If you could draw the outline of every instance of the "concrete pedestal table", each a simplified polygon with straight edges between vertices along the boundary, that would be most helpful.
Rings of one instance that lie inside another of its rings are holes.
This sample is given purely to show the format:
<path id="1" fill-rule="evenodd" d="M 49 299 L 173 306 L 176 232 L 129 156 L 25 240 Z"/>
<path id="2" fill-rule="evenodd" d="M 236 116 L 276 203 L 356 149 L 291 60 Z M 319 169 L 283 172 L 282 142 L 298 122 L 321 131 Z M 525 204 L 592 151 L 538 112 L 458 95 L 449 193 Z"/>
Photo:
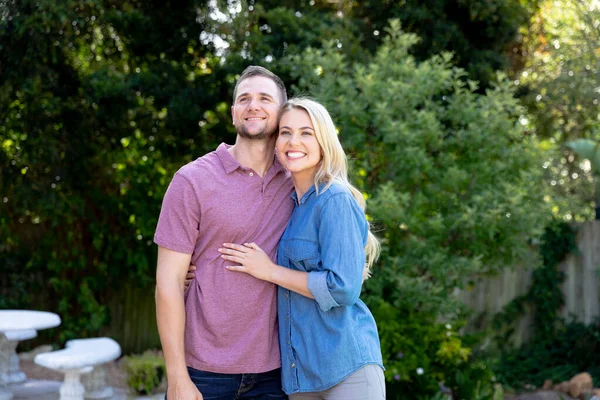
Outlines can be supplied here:
<path id="1" fill-rule="evenodd" d="M 6 334 L 13 331 L 34 330 L 38 330 L 50 328 L 60 325 L 61 321 L 59 316 L 53 313 L 48 312 L 25 310 L 0 310 L 0 400 L 8 400 L 12 399 L 12 393 L 7 386 L 7 379 L 9 371 L 11 358 L 11 352 L 5 351 L 10 348 Z"/>
<path id="2" fill-rule="evenodd" d="M 31 339 L 37 337 L 37 331 L 33 330 L 13 330 L 5 332 L 6 340 L 3 347 L 0 347 L 0 353 L 4 352 L 9 353 L 10 359 L 8 369 L 5 376 L 5 382 L 9 384 L 13 384 L 25 382 L 27 380 L 25 373 L 20 370 L 19 365 L 19 358 L 16 352 L 16 349 L 20 341 Z M 0 370 L 2 370 L 1 366 Z"/>

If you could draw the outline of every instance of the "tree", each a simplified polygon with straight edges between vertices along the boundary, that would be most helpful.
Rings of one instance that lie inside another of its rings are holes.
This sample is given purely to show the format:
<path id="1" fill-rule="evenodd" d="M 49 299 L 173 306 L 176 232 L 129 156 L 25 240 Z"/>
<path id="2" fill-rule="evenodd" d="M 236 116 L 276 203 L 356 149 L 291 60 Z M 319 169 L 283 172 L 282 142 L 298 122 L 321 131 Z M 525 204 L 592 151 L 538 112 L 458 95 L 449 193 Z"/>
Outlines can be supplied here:
<path id="1" fill-rule="evenodd" d="M 308 45 L 318 48 L 323 40 L 334 40 L 335 46 L 341 49 L 351 62 L 360 61 L 371 56 L 382 43 L 383 31 L 390 18 L 398 18 L 406 31 L 416 33 L 421 40 L 410 48 L 410 53 L 420 61 L 444 51 L 454 52 L 453 63 L 463 68 L 471 79 L 479 81 L 482 89 L 486 88 L 490 82 L 495 80 L 495 73 L 508 67 L 508 50 L 519 39 L 519 29 L 526 24 L 537 7 L 539 0 L 442 0 L 370 1 L 343 0 L 251 1 L 217 2 L 216 7 L 223 18 L 212 20 L 210 31 L 220 36 L 213 39 L 227 47 L 226 52 L 230 56 L 271 63 L 276 62 L 282 56 L 292 54 Z"/>
<path id="2" fill-rule="evenodd" d="M 367 284 L 368 301 L 378 323 L 389 381 L 397 380 L 404 393 L 431 395 L 441 381 L 459 391 L 454 372 L 463 369 L 463 376 L 475 376 L 475 365 L 468 364 L 469 352 L 454 331 L 465 310 L 452 295 L 454 289 L 463 287 L 474 276 L 500 270 L 528 258 L 531 241 L 539 235 L 549 214 L 545 212 L 540 176 L 540 155 L 531 136 L 526 135 L 517 120 L 520 108 L 509 83 L 503 78 L 482 96 L 473 80 L 464 82 L 465 72 L 452 66 L 451 57 L 447 52 L 418 63 L 409 51 L 418 40 L 415 35 L 402 33 L 396 20 L 371 61 L 352 65 L 333 45 L 326 49 L 311 49 L 289 59 L 293 73 L 299 80 L 295 92 L 309 92 L 329 109 L 337 124 L 344 147 L 351 158 L 355 180 L 368 198 L 368 212 L 385 243 L 381 264 Z"/>
<path id="3" fill-rule="evenodd" d="M 495 80 L 496 71 L 508 69 L 508 50 L 518 39 L 519 29 L 526 24 L 528 19 L 536 8 L 538 1 L 504 0 L 410 0 L 399 2 L 390 0 L 378 1 L 352 1 L 352 15 L 360 21 L 361 30 L 366 46 L 374 50 L 381 40 L 381 33 L 390 18 L 398 18 L 407 32 L 416 33 L 421 40 L 410 49 L 410 53 L 420 61 L 445 51 L 454 52 L 454 63 L 466 71 L 470 79 L 480 81 L 480 88 L 485 88 Z"/>
<path id="4" fill-rule="evenodd" d="M 569 141 L 579 139 L 600 140 L 600 101 L 597 89 L 600 85 L 600 62 L 597 55 L 600 44 L 600 30 L 598 26 L 600 19 L 600 10 L 597 3 L 577 0 L 543 1 L 525 34 L 523 53 L 524 67 L 515 78 L 528 113 L 520 119 L 530 132 L 544 138 L 540 146 L 549 153 L 543 164 L 546 174 L 545 179 L 552 191 L 547 200 L 552 206 L 556 215 L 567 220 L 581 220 L 592 218 L 594 193 L 590 162 L 578 159 L 563 146 Z"/>
<path id="5" fill-rule="evenodd" d="M 62 2 L 24 0 L 0 2 L 0 119 L 0 183 L 2 187 L 0 226 L 2 267 L 7 277 L 2 305 L 27 307 L 40 292 L 47 295 L 42 304 L 63 316 L 62 339 L 95 334 L 109 320 L 106 299 L 127 281 L 143 286 L 153 281 L 156 256 L 152 238 L 164 190 L 177 167 L 214 147 L 231 134 L 225 92 L 230 92 L 230 81 L 219 73 L 219 60 L 211 44 L 204 45 L 198 41 L 204 26 L 193 17 L 208 6 L 202 1 L 168 2 L 71 0 Z"/>

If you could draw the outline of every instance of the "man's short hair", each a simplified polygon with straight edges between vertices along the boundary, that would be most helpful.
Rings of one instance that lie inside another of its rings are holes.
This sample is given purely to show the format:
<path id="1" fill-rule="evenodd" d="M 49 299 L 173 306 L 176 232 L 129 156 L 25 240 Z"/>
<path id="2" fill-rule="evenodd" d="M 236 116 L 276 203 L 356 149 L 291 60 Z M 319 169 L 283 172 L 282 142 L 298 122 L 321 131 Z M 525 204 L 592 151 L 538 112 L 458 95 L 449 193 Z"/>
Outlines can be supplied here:
<path id="1" fill-rule="evenodd" d="M 281 99 L 281 104 L 286 103 L 287 99 L 287 95 L 285 85 L 283 81 L 277 75 L 265 68 L 260 66 L 248 66 L 242 73 L 238 79 L 235 85 L 233 93 L 233 102 L 235 103 L 238 87 L 241 82 L 246 79 L 255 76 L 262 76 L 272 80 L 276 84 L 280 91 Z"/>

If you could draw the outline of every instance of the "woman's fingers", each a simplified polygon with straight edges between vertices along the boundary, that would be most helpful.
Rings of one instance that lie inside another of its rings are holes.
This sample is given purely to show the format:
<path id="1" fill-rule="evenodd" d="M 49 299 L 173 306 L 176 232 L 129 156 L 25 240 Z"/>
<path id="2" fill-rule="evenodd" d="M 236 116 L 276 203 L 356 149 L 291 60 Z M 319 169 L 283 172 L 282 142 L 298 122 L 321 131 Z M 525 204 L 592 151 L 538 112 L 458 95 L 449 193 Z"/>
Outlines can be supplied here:
<path id="1" fill-rule="evenodd" d="M 246 267 L 242 266 L 226 266 L 225 268 L 232 271 L 245 272 L 247 272 Z"/>
<path id="2" fill-rule="evenodd" d="M 221 257 L 226 260 L 235 262 L 241 264 L 242 264 L 244 260 L 241 257 L 237 256 L 226 255 L 222 255 Z"/>
<path id="3" fill-rule="evenodd" d="M 238 256 L 242 256 L 246 253 L 245 252 L 239 251 L 226 248 L 219 248 L 218 251 L 223 254 L 230 255 Z"/>
<path id="4" fill-rule="evenodd" d="M 240 251 L 242 252 L 246 252 L 247 250 L 247 248 L 241 245 L 236 244 L 232 243 L 223 243 L 223 247 L 231 249 Z"/>
<path id="5" fill-rule="evenodd" d="M 247 251 L 251 252 L 254 251 L 262 251 L 262 250 L 256 243 L 252 242 L 253 243 L 244 243 L 244 245 Z"/>

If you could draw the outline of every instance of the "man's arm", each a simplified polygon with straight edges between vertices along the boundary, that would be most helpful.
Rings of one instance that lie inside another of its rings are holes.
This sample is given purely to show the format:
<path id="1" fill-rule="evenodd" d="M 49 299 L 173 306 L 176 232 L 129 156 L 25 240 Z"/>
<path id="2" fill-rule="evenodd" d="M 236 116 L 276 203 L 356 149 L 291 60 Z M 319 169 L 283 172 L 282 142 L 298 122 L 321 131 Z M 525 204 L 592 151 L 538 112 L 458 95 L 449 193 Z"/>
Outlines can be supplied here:
<path id="1" fill-rule="evenodd" d="M 157 267 L 156 304 L 158 329 L 165 358 L 167 373 L 168 389 L 167 398 L 172 399 L 188 399 L 201 400 L 202 396 L 191 380 L 187 371 L 184 348 L 185 311 L 184 302 L 184 281 L 191 259 L 191 255 L 177 252 L 159 246 Z"/>

